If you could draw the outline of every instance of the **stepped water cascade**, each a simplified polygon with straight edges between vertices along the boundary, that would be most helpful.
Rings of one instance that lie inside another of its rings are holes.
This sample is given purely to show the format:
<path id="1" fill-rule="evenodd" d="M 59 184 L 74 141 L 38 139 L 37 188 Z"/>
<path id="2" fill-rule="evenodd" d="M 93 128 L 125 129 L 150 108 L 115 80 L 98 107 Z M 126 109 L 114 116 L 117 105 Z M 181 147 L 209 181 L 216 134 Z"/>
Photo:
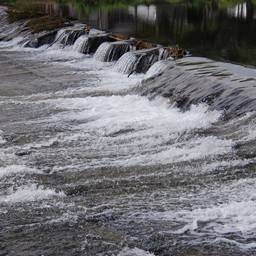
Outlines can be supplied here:
<path id="1" fill-rule="evenodd" d="M 132 47 L 129 43 L 128 41 L 119 41 L 115 42 L 105 42 L 100 45 L 97 50 L 94 56 L 95 59 L 100 61 L 107 62 L 117 61 L 121 56 L 130 51 Z"/>
<path id="2" fill-rule="evenodd" d="M 96 34 L 98 35 L 93 35 L 89 36 L 87 40 L 84 43 L 81 49 L 81 52 L 85 54 L 91 54 L 95 53 L 100 45 L 105 42 L 112 42 L 116 40 L 114 39 L 107 34 Z"/>
<path id="3" fill-rule="evenodd" d="M 188 56 L 178 59 L 165 47 L 159 45 L 136 50 L 133 39 L 122 39 L 105 32 L 89 28 L 83 24 L 71 24 L 63 28 L 34 34 L 23 28 L 25 21 L 8 24 L 4 7 L 0 7 L 0 221 L 0 255 L 94 255 L 139 256 L 150 255 L 225 256 L 230 255 L 243 256 L 256 255 L 256 165 L 256 123 L 255 108 L 256 69 L 198 57 Z"/>
<path id="4" fill-rule="evenodd" d="M 145 49 L 129 52 L 123 55 L 117 62 L 115 66 L 115 69 L 119 72 L 127 74 L 130 74 L 134 72 L 139 73 L 145 73 L 153 64 L 159 60 L 159 48 L 154 48 L 150 49 Z"/>
<path id="5" fill-rule="evenodd" d="M 73 30 L 64 30 L 62 34 L 59 36 L 58 41 L 60 41 L 60 44 L 64 47 L 68 45 L 73 45 L 79 37 L 86 34 L 86 33 L 85 29 L 77 29 Z"/>

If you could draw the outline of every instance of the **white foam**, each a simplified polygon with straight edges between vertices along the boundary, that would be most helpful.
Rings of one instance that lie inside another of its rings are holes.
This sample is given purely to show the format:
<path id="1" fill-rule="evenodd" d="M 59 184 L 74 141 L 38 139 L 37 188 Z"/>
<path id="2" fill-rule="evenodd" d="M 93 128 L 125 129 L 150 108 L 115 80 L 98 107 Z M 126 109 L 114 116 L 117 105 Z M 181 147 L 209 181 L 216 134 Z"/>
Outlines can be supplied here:
<path id="1" fill-rule="evenodd" d="M 124 247 L 126 248 L 123 248 L 121 252 L 119 252 L 118 256 L 154 256 L 154 254 L 148 252 L 141 249 L 134 247 L 136 248 L 131 249 L 128 247 Z"/>
<path id="2" fill-rule="evenodd" d="M 84 57 L 84 55 L 80 53 L 75 50 L 73 50 L 73 46 L 67 46 L 63 48 L 59 48 L 59 44 L 57 43 L 55 44 L 54 44 L 46 50 L 45 50 L 40 53 L 38 53 L 38 57 L 40 57 L 40 59 L 53 62 L 54 61 L 73 61 L 73 62 Z"/>
<path id="3" fill-rule="evenodd" d="M 135 95 L 125 95 L 127 96 L 92 97 L 69 99 L 67 98 L 54 101 L 55 106 L 64 109 L 73 111 L 56 114 L 55 117 L 70 120 L 79 120 L 88 119 L 92 121 L 83 126 L 84 129 L 97 130 L 100 132 L 104 130 L 104 135 L 119 131 L 121 129 L 125 129 L 130 128 L 139 129 L 143 128 L 144 130 L 149 129 L 155 132 L 160 131 L 169 133 L 176 132 L 181 133 L 185 131 L 210 127 L 212 123 L 217 121 L 221 114 L 221 113 L 217 111 L 207 112 L 207 106 L 203 105 L 193 106 L 190 111 L 182 112 L 176 108 L 169 108 L 165 102 L 161 101 L 150 101 L 146 98 Z"/>
<path id="4" fill-rule="evenodd" d="M 226 243 L 237 246 L 241 248 L 246 250 L 256 248 L 256 244 L 255 242 L 247 243 L 241 243 L 234 240 L 229 239 L 221 237 L 214 239 L 214 243 Z"/>
<path id="5" fill-rule="evenodd" d="M 28 185 L 24 185 L 20 187 L 16 190 L 13 188 L 8 189 L 7 194 L 5 195 L 1 195 L 0 198 L 0 203 L 6 203 L 10 204 L 15 203 L 21 203 L 35 201 L 39 201 L 50 198 L 56 197 L 62 197 L 66 195 L 62 192 L 57 192 L 51 189 L 44 188 L 43 186 L 36 186 L 38 185 L 31 183 L 33 184 Z"/>
<path id="6" fill-rule="evenodd" d="M 0 167 L 0 179 L 7 176 L 15 174 L 24 174 L 29 173 L 27 174 L 36 173 L 41 173 L 40 171 L 34 168 L 30 168 L 26 166 L 22 165 L 9 165 L 11 166 L 4 167 Z"/>
<path id="7" fill-rule="evenodd" d="M 16 37 L 9 41 L 4 41 L 0 42 L 0 49 L 11 50 L 18 50 L 16 49 L 20 50 L 21 46 L 20 47 L 20 43 L 24 41 L 24 37 L 20 36 Z"/>
<path id="8" fill-rule="evenodd" d="M 151 102 L 146 98 L 135 95 L 128 95 L 124 96 L 96 97 L 58 99 L 49 101 L 57 108 L 65 110 L 51 117 L 53 122 L 72 124 L 73 128 L 81 132 L 77 138 L 70 136 L 71 140 L 78 140 L 78 137 L 95 141 L 83 147 L 89 151 L 104 152 L 105 158 L 97 158 L 91 161 L 89 166 L 108 165 L 137 165 L 154 164 L 158 163 L 162 164 L 197 159 L 205 159 L 232 152 L 233 142 L 230 140 L 225 140 L 210 136 L 203 137 L 195 136 L 187 136 L 191 133 L 195 132 L 199 129 L 206 129 L 219 119 L 221 113 L 217 111 L 208 112 L 206 105 L 193 106 L 190 111 L 182 112 L 176 108 L 169 108 L 167 104 L 161 100 Z M 115 159 L 108 159 L 107 154 L 117 154 Z M 131 130 L 132 132 L 122 134 L 126 130 Z M 64 136 L 63 140 L 69 138 Z M 119 157 L 116 152 L 121 153 Z M 113 133 L 117 136 L 112 137 Z"/>
<path id="9" fill-rule="evenodd" d="M 202 159 L 209 159 L 215 156 L 226 154 L 232 152 L 232 148 L 233 144 L 232 141 L 224 140 L 219 139 L 215 137 L 209 137 L 205 138 L 200 138 L 193 140 L 187 141 L 186 144 L 182 144 L 178 143 L 165 148 L 159 148 L 159 152 L 154 152 L 150 153 L 150 152 L 146 155 L 142 155 L 130 158 L 125 161 L 125 165 L 142 165 L 159 164 L 163 164 L 174 163 L 193 160 Z"/>
<path id="10" fill-rule="evenodd" d="M 189 222 L 181 228 L 177 230 L 170 232 L 176 234 L 181 234 L 187 231 L 194 231 L 198 229 L 200 230 L 198 223 L 201 222 L 207 223 L 204 228 L 204 232 L 210 232 L 224 235 L 225 234 L 241 232 L 244 234 L 247 232 L 250 233 L 256 230 L 256 218 L 255 214 L 256 206 L 256 202 L 251 201 L 237 202 L 233 202 L 219 205 L 207 208 L 199 208 L 189 211 L 184 210 L 179 212 L 173 212 L 173 211 L 162 213 L 157 214 L 157 218 L 162 219 L 168 220 L 183 221 L 185 220 Z"/>
<path id="11" fill-rule="evenodd" d="M 236 234 L 236 236 L 247 237 L 255 237 L 256 233 L 256 218 L 255 214 L 256 208 L 256 190 L 255 192 L 256 179 L 251 178 L 233 181 L 220 187 L 206 188 L 194 195 L 187 195 L 186 199 L 193 203 L 193 200 L 204 200 L 198 205 L 192 205 L 191 207 L 187 208 L 168 210 L 160 212 L 152 212 L 147 214 L 146 218 L 157 220 L 169 221 L 172 223 L 177 223 L 180 228 L 169 230 L 166 233 L 179 234 L 183 234 L 189 232 L 195 235 L 201 236 L 204 234 L 210 235 L 218 238 L 214 241 L 221 241 L 233 243 L 243 248 L 255 248 L 255 243 L 244 244 L 240 243 L 235 240 L 230 240 L 230 234 Z M 220 198 L 223 203 L 216 203 L 216 198 Z M 180 223 L 184 224 L 180 227 Z"/>

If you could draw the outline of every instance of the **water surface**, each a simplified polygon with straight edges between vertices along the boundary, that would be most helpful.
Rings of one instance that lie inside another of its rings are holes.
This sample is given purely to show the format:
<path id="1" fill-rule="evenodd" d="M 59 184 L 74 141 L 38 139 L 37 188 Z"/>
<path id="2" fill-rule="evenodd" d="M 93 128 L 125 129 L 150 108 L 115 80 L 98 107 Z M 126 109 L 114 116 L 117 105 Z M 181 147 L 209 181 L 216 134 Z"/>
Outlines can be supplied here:
<path id="1" fill-rule="evenodd" d="M 151 4 L 123 4 L 122 9 L 116 0 L 115 4 L 100 4 L 91 6 L 82 2 L 75 3 L 66 1 L 66 4 L 59 4 L 49 1 L 32 1 L 40 4 L 44 12 L 53 13 L 59 15 L 72 17 L 99 29 L 120 33 L 124 33 L 138 38 L 144 40 L 148 40 L 155 43 L 167 45 L 172 44 L 179 44 L 196 56 L 202 56 L 222 60 L 256 66 L 256 35 L 255 31 L 256 23 L 256 8 L 254 1 L 235 1 L 222 4 L 216 1 L 191 2 L 173 3 L 163 3 L 163 1 L 155 1 Z"/>
<path id="2" fill-rule="evenodd" d="M 170 60 L 156 62 L 146 74 L 133 74 L 129 76 L 117 72 L 116 62 L 102 62 L 97 60 L 93 54 L 83 54 L 78 51 L 82 36 L 72 45 L 61 45 L 60 38 L 66 30 L 76 29 L 76 26 L 60 30 L 54 43 L 36 48 L 23 47 L 31 38 L 29 34 L 17 33 L 12 40 L 0 42 L 0 239 L 0 255 L 105 255 L 128 256 L 161 255 L 217 255 L 256 255 L 256 212 L 255 141 L 256 136 L 255 101 L 255 70 L 202 58 L 187 57 L 176 61 Z M 19 30 L 23 23 L 7 24 L 4 10 L 0 8 L 1 22 L 0 31 L 1 35 Z M 171 101 L 175 95 L 177 105 Z M 219 93 L 211 94 L 213 89 Z"/>

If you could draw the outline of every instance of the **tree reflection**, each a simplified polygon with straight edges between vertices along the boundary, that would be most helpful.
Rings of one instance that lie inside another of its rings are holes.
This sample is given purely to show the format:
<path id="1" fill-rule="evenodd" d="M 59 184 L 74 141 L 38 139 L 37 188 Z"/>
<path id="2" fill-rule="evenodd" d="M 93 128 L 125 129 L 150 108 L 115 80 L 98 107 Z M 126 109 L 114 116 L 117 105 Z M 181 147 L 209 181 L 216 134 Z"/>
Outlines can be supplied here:
<path id="1" fill-rule="evenodd" d="M 104 0 L 99 1 L 95 0 L 85 1 L 87 0 L 35 1 L 23 1 L 19 0 L 18 2 L 35 3 L 40 4 L 42 12 L 72 17 L 95 27 L 119 33 L 125 33 L 144 40 L 148 40 L 154 43 L 166 44 L 179 44 L 192 52 L 192 53 L 217 59 L 222 58 L 231 61 L 248 64 L 256 66 L 256 35 L 255 31 L 256 23 L 256 13 L 255 0 L 243 2 L 237 0 L 233 1 L 227 0 L 221 1 L 213 0 L 209 1 L 197 0 L 190 0 L 185 2 L 179 3 L 168 0 L 159 2 L 160 1 L 145 1 L 133 1 L 123 0 L 119 1 L 113 0 L 110 1 Z"/>

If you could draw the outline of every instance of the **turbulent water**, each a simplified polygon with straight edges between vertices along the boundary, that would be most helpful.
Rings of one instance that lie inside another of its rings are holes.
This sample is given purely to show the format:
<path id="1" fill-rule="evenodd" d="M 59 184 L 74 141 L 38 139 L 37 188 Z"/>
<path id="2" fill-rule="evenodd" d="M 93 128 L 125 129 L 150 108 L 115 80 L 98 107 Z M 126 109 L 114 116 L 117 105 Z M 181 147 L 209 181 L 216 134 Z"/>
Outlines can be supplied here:
<path id="1" fill-rule="evenodd" d="M 27 36 L 20 33 L 11 40 L 0 42 L 0 244 L 0 255 L 115 255 L 119 256 L 170 255 L 256 255 L 256 195 L 255 156 L 256 120 L 253 105 L 255 98 L 255 70 L 229 64 L 217 63 L 206 59 L 187 57 L 179 61 L 168 60 L 156 62 L 146 74 L 133 74 L 129 76 L 117 72 L 115 62 L 101 62 L 89 55 L 80 53 L 82 42 L 88 37 L 81 35 L 73 45 L 64 45 L 57 39 L 64 31 L 59 31 L 53 44 L 34 48 L 23 47 Z M 15 32 L 18 24 L 6 25 L 4 9 L 0 9 L 1 23 L 0 34 L 4 36 Z M 213 86 L 218 91 L 210 91 Z"/>

